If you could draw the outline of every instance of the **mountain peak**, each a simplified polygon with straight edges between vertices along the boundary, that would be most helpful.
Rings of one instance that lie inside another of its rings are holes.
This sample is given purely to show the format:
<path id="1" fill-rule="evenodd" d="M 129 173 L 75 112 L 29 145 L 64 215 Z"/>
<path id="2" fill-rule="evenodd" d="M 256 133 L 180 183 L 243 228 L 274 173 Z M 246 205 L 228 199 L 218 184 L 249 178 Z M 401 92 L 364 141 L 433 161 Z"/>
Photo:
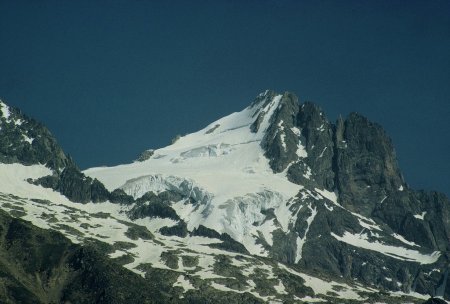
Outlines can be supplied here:
<path id="1" fill-rule="evenodd" d="M 0 120 L 0 162 L 11 163 L 18 162 L 26 165 L 39 164 L 43 164 L 54 170 L 59 170 L 65 167 L 67 164 L 72 163 L 59 146 L 56 140 L 45 126 L 38 122 L 24 115 L 17 109 L 9 106 L 0 100 L 0 109 L 1 113 Z"/>
<path id="2" fill-rule="evenodd" d="M 275 96 L 278 94 L 274 91 L 269 89 L 265 91 L 260 93 L 254 100 L 250 105 L 249 108 L 258 108 L 265 107 L 268 102 Z"/>
<path id="3" fill-rule="evenodd" d="M 400 175 L 391 141 L 380 126 L 357 114 L 352 114 L 334 124 L 328 121 L 321 108 L 311 102 L 299 103 L 295 94 L 267 91 L 257 96 L 249 107 L 215 121 L 202 130 L 182 137 L 168 146 L 143 154 L 139 162 L 109 168 L 104 167 L 85 170 L 86 176 L 71 164 L 46 128 L 1 102 L 0 157 L 0 205 L 14 216 L 21 216 L 37 225 L 58 230 L 79 243 L 95 239 L 108 255 L 141 276 L 157 274 L 166 287 L 157 289 L 188 299 L 187 286 L 201 297 L 206 285 L 208 300 L 214 289 L 240 296 L 243 291 L 265 301 L 293 302 L 320 297 L 329 302 L 340 302 L 351 298 L 355 302 L 365 301 L 371 293 L 381 301 L 379 291 L 434 293 L 450 298 L 450 286 L 446 287 L 447 277 L 450 201 L 443 195 L 415 191 L 407 187 Z M 306 275 L 306 271 L 324 274 L 328 282 Z M 34 140 L 30 143 L 23 139 L 24 134 Z"/>

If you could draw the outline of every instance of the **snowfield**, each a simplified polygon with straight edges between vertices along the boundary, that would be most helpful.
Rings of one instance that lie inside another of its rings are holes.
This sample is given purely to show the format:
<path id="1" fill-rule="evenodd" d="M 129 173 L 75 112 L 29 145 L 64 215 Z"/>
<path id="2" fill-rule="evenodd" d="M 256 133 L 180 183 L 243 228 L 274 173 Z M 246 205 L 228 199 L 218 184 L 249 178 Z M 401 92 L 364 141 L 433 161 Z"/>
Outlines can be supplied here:
<path id="1" fill-rule="evenodd" d="M 267 253 L 261 245 L 256 244 L 258 231 L 262 232 L 268 243 L 271 243 L 271 233 L 278 228 L 287 229 L 287 224 L 281 224 L 277 227 L 266 224 L 259 229 L 255 228 L 254 223 L 260 223 L 263 219 L 262 211 L 273 207 L 279 223 L 286 223 L 290 221 L 287 202 L 299 192 L 303 187 L 289 181 L 284 174 L 274 174 L 260 144 L 269 125 L 271 117 L 278 107 L 282 96 L 278 95 L 271 100 L 263 100 L 241 111 L 217 120 L 200 131 L 181 137 L 173 144 L 167 147 L 155 150 L 153 156 L 146 161 L 112 167 L 90 168 L 83 173 L 99 180 L 110 190 L 121 188 L 137 199 L 148 191 L 158 192 L 177 189 L 182 193 L 202 202 L 201 206 L 188 211 L 180 210 L 180 206 L 175 205 L 176 211 L 183 214 L 182 219 L 186 221 L 190 230 L 202 225 L 222 233 L 227 233 L 240 242 L 253 254 L 267 256 Z M 262 112 L 264 116 L 257 133 L 252 132 L 250 128 L 256 117 Z"/>

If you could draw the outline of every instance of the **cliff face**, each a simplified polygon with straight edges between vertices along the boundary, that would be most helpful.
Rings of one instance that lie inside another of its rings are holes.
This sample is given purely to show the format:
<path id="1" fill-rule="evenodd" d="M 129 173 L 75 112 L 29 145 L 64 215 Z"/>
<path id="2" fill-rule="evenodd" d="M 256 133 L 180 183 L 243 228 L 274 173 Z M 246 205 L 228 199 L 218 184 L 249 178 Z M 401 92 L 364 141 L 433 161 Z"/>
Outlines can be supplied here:
<path id="1" fill-rule="evenodd" d="M 50 132 L 44 125 L 25 115 L 18 109 L 10 107 L 0 100 L 0 163 L 20 163 L 29 165 L 38 163 L 43 164 L 56 171 L 61 170 L 68 165 L 74 165 L 73 161 L 66 155 L 60 147 L 55 139 Z"/>
<path id="2" fill-rule="evenodd" d="M 394 147 L 391 140 L 381 126 L 356 113 L 352 113 L 345 119 L 340 118 L 334 123 L 329 122 L 321 109 L 313 103 L 307 102 L 299 105 L 296 97 L 290 93 L 285 93 L 277 110 L 272 117 L 270 127 L 261 144 L 274 172 L 286 172 L 289 180 L 310 190 L 321 189 L 329 192 L 324 195 L 311 198 L 306 190 L 300 190 L 300 198 L 296 198 L 297 221 L 290 232 L 279 236 L 276 246 L 272 246 L 272 254 L 275 258 L 288 263 L 296 263 L 295 256 L 299 241 L 307 238 L 303 245 L 301 258 L 298 262 L 303 267 L 324 273 L 331 273 L 389 289 L 414 290 L 430 294 L 449 295 L 449 289 L 442 286 L 446 276 L 449 233 L 449 200 L 445 195 L 434 192 L 415 191 L 409 188 L 403 178 L 397 161 Z M 372 242 L 380 241 L 395 246 L 400 235 L 404 245 L 430 252 L 437 251 L 445 252 L 438 263 L 440 271 L 431 274 L 432 268 L 388 255 L 360 246 L 365 238 Z"/>
<path id="3" fill-rule="evenodd" d="M 270 164 L 274 172 L 281 172 L 286 169 L 290 180 L 298 184 L 314 186 L 338 193 L 339 197 L 339 204 L 348 209 L 369 216 L 377 204 L 386 196 L 406 187 L 399 169 L 393 145 L 390 139 L 381 126 L 356 113 L 351 113 L 345 120 L 341 118 L 334 124 L 328 121 L 323 111 L 315 104 L 308 102 L 299 105 L 296 96 L 290 93 L 285 93 L 276 112 L 272 117 L 271 124 L 262 143 L 266 155 L 270 160 Z M 304 151 L 299 151 L 298 146 L 299 141 L 304 147 Z"/>
<path id="4" fill-rule="evenodd" d="M 353 112 L 344 122 L 338 121 L 336 129 L 335 139 L 336 153 L 336 187 L 339 192 L 340 202 L 344 207 L 360 212 L 365 215 L 370 215 L 376 205 L 380 203 L 383 198 L 397 192 L 406 187 L 401 175 L 397 162 L 394 148 L 390 139 L 380 125 L 371 122 L 366 118 Z"/>

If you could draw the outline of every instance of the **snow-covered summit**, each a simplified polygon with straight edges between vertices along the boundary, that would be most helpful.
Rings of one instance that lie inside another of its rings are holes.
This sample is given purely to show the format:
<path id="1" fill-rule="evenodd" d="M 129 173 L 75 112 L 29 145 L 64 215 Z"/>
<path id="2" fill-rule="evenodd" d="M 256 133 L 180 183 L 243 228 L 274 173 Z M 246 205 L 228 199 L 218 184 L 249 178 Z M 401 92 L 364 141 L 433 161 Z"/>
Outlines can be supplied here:
<path id="1" fill-rule="evenodd" d="M 271 117 L 279 106 L 282 95 L 271 96 L 266 94 L 266 96 L 260 95 L 258 103 L 254 103 L 240 112 L 233 113 L 210 124 L 200 131 L 181 137 L 171 145 L 153 151 L 153 155 L 147 161 L 108 168 L 104 167 L 88 169 L 84 172 L 89 175 L 97 177 L 111 190 L 115 189 L 125 184 L 129 180 L 143 175 L 154 174 L 174 174 L 195 180 L 217 196 L 220 194 L 225 195 L 230 192 L 242 194 L 260 189 L 264 186 L 269 187 L 270 184 L 262 180 L 254 181 L 255 173 L 271 176 L 273 175 L 260 144 L 269 125 Z M 257 132 L 251 131 L 251 126 L 259 117 L 263 117 Z M 229 184 L 228 191 L 223 190 L 225 184 Z M 275 179 L 284 180 L 283 176 L 279 176 Z M 241 178 L 246 179 L 243 186 Z M 244 186 L 246 190 L 240 189 Z"/>
<path id="2" fill-rule="evenodd" d="M 279 94 L 269 91 L 258 95 L 250 106 L 239 112 L 233 113 L 210 124 L 200 131 L 181 137 L 171 145 L 152 151 L 151 157 L 144 161 L 113 167 L 88 168 L 84 173 L 101 181 L 110 191 L 119 188 L 136 199 L 150 191 L 157 194 L 166 191 L 173 191 L 185 199 L 170 204 L 190 232 L 201 226 L 229 235 L 235 240 L 243 244 L 250 254 L 265 256 L 287 255 L 286 261 L 296 263 L 301 261 L 308 239 L 321 236 L 323 227 L 328 238 L 353 245 L 363 242 L 345 236 L 352 235 L 360 229 L 373 226 L 375 222 L 359 212 L 369 208 L 369 204 L 359 209 L 338 203 L 338 188 L 333 184 L 336 177 L 344 174 L 332 168 L 338 153 L 347 153 L 345 149 L 336 150 L 336 137 L 333 132 L 341 132 L 326 120 L 321 110 L 313 104 L 299 104 L 295 96 L 289 93 Z M 386 238 L 378 234 L 366 247 L 388 256 Z M 323 221 L 329 221 L 328 217 L 343 219 L 343 223 L 326 228 L 317 223 Z M 380 194 L 374 185 L 362 189 L 375 189 L 367 195 L 380 202 Z M 400 248 L 399 259 L 410 260 L 409 248 Z M 439 253 L 434 253 L 429 260 L 433 262 L 439 258 Z M 276 248 L 284 246 L 285 251 L 279 254 Z M 428 256 L 414 250 L 416 257 Z M 392 242 L 399 241 L 386 232 Z"/>
<path id="3" fill-rule="evenodd" d="M 268 92 L 259 95 L 255 102 L 245 109 L 222 118 L 210 124 L 200 131 L 181 137 L 171 145 L 154 151 L 152 157 L 145 161 L 113 167 L 104 167 L 88 169 L 83 173 L 101 180 L 110 191 L 120 187 L 136 198 L 148 191 L 155 191 L 156 176 L 162 176 L 180 183 L 184 180 L 190 185 L 208 194 L 209 199 L 199 208 L 181 212 L 190 229 L 203 225 L 221 232 L 226 232 L 239 241 L 244 241 L 248 248 L 256 246 L 252 251 L 257 254 L 264 253 L 262 247 L 255 245 L 254 236 L 258 235 L 253 224 L 264 219 L 260 211 L 265 209 L 274 208 L 279 216 L 289 213 L 285 203 L 297 194 L 302 187 L 289 181 L 284 174 L 274 174 L 262 148 L 261 144 L 274 114 L 280 106 L 282 95 L 275 95 Z M 259 125 L 255 133 L 252 129 L 252 125 L 258 120 Z M 278 222 L 285 222 L 289 220 L 280 218 Z M 272 230 L 277 227 L 266 228 Z"/>
<path id="4" fill-rule="evenodd" d="M 53 169 L 57 170 L 61 169 L 71 162 L 61 149 L 48 129 L 42 124 L 26 116 L 19 109 L 9 106 L 0 99 L 0 162 L 11 163 L 17 162 L 28 165 L 39 164 L 44 164 Z"/>

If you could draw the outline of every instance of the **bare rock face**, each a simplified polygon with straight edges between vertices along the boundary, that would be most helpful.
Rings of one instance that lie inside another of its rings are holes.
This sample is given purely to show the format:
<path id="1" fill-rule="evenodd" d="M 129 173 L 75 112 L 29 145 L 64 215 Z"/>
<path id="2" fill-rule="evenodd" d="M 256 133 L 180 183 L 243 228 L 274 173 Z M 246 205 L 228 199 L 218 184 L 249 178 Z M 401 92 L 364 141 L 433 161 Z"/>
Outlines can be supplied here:
<path id="1" fill-rule="evenodd" d="M 66 155 L 58 144 L 56 140 L 47 128 L 42 124 L 32 119 L 21 113 L 19 109 L 13 108 L 8 106 L 0 100 L 0 162 L 5 163 L 13 163 L 17 162 L 26 165 L 38 164 L 43 164 L 54 170 L 59 170 L 69 165 L 75 165 L 70 157 Z"/>
<path id="2" fill-rule="evenodd" d="M 450 239 L 450 232 L 449 228 L 450 216 L 448 207 L 450 202 L 444 194 L 435 192 L 416 191 L 409 190 L 405 191 L 398 191 L 385 198 L 382 204 L 377 205 L 373 212 L 373 217 L 381 220 L 386 223 L 397 233 L 403 235 L 408 239 L 422 246 L 436 250 L 448 251 L 450 247 L 448 240 Z"/>
<path id="3" fill-rule="evenodd" d="M 290 93 L 284 93 L 261 145 L 274 173 L 286 172 L 289 180 L 311 190 L 321 189 L 336 196 L 336 200 L 321 196 L 312 197 L 306 190 L 290 207 L 298 215 L 295 224 L 288 233 L 275 232 L 274 245 L 271 250 L 272 257 L 285 263 L 296 264 L 301 268 L 353 279 L 386 289 L 407 291 L 413 290 L 426 294 L 450 297 L 445 268 L 448 262 L 450 231 L 450 202 L 445 195 L 434 192 L 416 191 L 409 188 L 404 180 L 397 162 L 393 143 L 381 126 L 356 113 L 352 113 L 345 119 L 339 118 L 335 124 L 329 122 L 321 109 L 315 104 L 308 102 L 299 104 L 296 96 Z M 365 235 L 370 242 L 376 242 L 382 234 L 385 243 L 396 247 L 410 244 L 410 248 L 429 253 L 436 251 L 445 252 L 434 266 L 442 271 L 436 272 L 429 266 L 364 249 L 339 240 L 346 233 L 354 235 Z M 296 258 L 299 244 L 303 242 L 300 259 Z M 376 229 L 370 228 L 367 224 L 376 225 Z M 401 236 L 403 241 L 399 241 L 397 236 Z M 303 241 L 307 233 L 307 241 Z"/>
<path id="4" fill-rule="evenodd" d="M 333 157 L 334 153 L 333 134 L 333 125 L 329 122 L 321 109 L 317 105 L 307 102 L 300 106 L 297 116 L 297 127 L 301 133 L 300 139 L 306 150 L 306 156 L 300 158 L 298 162 L 292 166 L 288 172 L 289 177 L 292 181 L 307 184 L 312 182 L 316 187 L 323 188 L 333 191 L 334 187 Z M 307 168 L 306 174 L 300 170 L 296 168 L 306 168 Z"/>
<path id="5" fill-rule="evenodd" d="M 297 116 L 299 106 L 297 97 L 290 93 L 285 93 L 281 98 L 278 108 L 271 118 L 270 125 L 261 143 L 261 145 L 266 152 L 266 156 L 270 159 L 270 164 L 274 172 L 280 172 L 286 169 L 287 166 L 298 158 L 296 153 L 297 149 L 298 136 L 293 129 L 296 124 L 296 114 Z"/>
<path id="6" fill-rule="evenodd" d="M 391 141 L 380 125 L 371 122 L 366 118 L 356 113 L 352 113 L 345 121 L 338 121 L 335 138 L 336 143 L 336 187 L 340 194 L 340 203 L 345 207 L 362 213 L 366 215 L 370 214 L 376 204 L 377 204 L 387 195 L 399 190 L 405 185 L 398 166 L 394 149 Z"/>

